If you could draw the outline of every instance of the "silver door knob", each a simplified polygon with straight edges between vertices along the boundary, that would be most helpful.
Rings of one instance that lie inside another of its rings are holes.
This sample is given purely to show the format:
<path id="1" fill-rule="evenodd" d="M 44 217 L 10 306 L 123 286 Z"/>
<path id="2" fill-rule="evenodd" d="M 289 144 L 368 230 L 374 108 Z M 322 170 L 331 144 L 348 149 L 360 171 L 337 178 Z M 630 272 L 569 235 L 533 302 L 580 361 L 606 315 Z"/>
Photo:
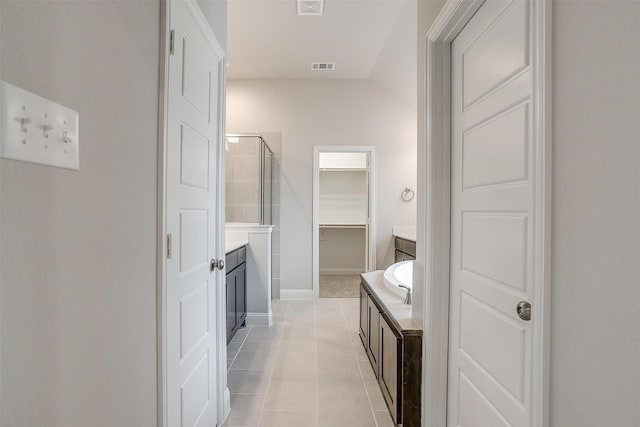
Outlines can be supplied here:
<path id="1" fill-rule="evenodd" d="M 214 259 L 212 259 L 210 263 L 210 271 L 212 272 L 217 269 L 219 270 L 223 270 L 225 264 L 223 259 L 218 260 Z"/>
<path id="2" fill-rule="evenodd" d="M 521 301 L 517 304 L 516 311 L 518 315 L 522 320 L 529 321 L 531 318 L 531 305 L 529 302 L 525 301 Z"/>

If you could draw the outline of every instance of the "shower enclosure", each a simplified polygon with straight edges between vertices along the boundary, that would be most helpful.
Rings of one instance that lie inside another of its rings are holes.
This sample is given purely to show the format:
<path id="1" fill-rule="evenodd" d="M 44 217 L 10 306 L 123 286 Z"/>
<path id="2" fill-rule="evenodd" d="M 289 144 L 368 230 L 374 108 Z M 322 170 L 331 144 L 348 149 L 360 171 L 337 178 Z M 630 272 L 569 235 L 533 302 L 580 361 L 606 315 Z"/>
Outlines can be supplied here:
<path id="1" fill-rule="evenodd" d="M 261 135 L 243 135 L 231 134 L 226 136 L 226 158 L 225 162 L 226 174 L 226 207 L 225 212 L 226 222 L 233 222 L 267 224 L 273 224 L 273 152 Z"/>

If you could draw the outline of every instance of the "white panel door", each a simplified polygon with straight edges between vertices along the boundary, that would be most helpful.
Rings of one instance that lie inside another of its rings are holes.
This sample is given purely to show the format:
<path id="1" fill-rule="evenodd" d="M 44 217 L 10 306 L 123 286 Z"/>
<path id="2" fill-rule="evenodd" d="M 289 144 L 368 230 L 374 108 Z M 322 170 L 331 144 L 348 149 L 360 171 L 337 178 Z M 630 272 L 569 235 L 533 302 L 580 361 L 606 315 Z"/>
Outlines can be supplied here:
<path id="1" fill-rule="evenodd" d="M 210 272 L 210 259 L 222 256 L 215 253 L 217 234 L 217 158 L 220 130 L 219 115 L 221 52 L 201 29 L 194 16 L 194 9 L 182 0 L 170 1 L 170 25 L 174 34 L 173 51 L 169 59 L 166 164 L 166 232 L 171 235 L 171 255 L 166 264 L 166 377 L 167 427 L 215 426 L 217 421 L 216 352 L 216 287 L 224 285 L 216 282 L 216 272 Z"/>
<path id="2" fill-rule="evenodd" d="M 532 401 L 538 381 L 531 381 L 534 374 L 533 354 L 541 347 L 534 336 L 535 323 L 542 320 L 536 316 L 535 283 L 533 267 L 535 244 L 535 180 L 532 172 L 536 161 L 532 135 L 531 56 L 528 19 L 529 3 L 523 0 L 505 1 L 487 0 L 452 43 L 451 74 L 452 141 L 451 198 L 451 293 L 447 419 L 449 426 L 479 427 L 532 426 Z M 523 300 L 533 306 L 531 320 L 522 320 L 517 313 L 517 306 Z"/>

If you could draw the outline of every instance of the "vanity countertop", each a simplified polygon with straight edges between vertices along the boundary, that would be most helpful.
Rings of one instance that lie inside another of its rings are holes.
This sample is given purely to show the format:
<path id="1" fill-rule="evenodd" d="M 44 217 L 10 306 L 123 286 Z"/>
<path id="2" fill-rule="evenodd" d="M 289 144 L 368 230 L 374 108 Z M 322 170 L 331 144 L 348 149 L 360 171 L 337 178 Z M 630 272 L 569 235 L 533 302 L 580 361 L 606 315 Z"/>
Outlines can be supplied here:
<path id="1" fill-rule="evenodd" d="M 361 274 L 362 278 L 371 289 L 379 301 L 383 303 L 386 308 L 395 319 L 399 327 L 404 331 L 418 331 L 422 332 L 422 327 L 412 317 L 412 306 L 403 303 L 403 298 L 393 293 L 387 288 L 383 282 L 384 270 L 379 270 Z"/>
<path id="2" fill-rule="evenodd" d="M 416 240 L 416 226 L 392 226 L 392 232 L 393 236 L 407 240 L 415 242 Z"/>
<path id="3" fill-rule="evenodd" d="M 233 240 L 229 241 L 225 241 L 225 254 L 228 254 L 248 244 L 248 242 L 247 241 L 239 240 Z"/>

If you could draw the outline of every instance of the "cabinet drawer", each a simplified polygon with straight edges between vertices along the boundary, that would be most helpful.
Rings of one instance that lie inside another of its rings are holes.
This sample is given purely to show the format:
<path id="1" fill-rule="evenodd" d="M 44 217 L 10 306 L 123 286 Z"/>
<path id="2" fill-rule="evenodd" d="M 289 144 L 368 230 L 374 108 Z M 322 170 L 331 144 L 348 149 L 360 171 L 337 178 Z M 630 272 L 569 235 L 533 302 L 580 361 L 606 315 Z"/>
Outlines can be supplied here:
<path id="1" fill-rule="evenodd" d="M 225 262 L 226 272 L 230 272 L 235 268 L 236 268 L 239 263 L 238 262 L 238 252 L 237 250 L 226 254 L 225 258 Z"/>
<path id="2" fill-rule="evenodd" d="M 246 246 L 243 246 L 237 250 L 238 261 L 238 265 L 244 262 L 246 262 Z"/>
<path id="3" fill-rule="evenodd" d="M 401 239 L 401 251 L 414 257 L 415 257 L 416 251 L 416 243 L 408 240 Z"/>
<path id="4" fill-rule="evenodd" d="M 404 259 L 415 259 L 416 253 L 416 242 L 411 241 L 396 237 L 395 239 L 396 259 L 398 256 L 397 251 L 404 253 L 410 256 Z"/>

